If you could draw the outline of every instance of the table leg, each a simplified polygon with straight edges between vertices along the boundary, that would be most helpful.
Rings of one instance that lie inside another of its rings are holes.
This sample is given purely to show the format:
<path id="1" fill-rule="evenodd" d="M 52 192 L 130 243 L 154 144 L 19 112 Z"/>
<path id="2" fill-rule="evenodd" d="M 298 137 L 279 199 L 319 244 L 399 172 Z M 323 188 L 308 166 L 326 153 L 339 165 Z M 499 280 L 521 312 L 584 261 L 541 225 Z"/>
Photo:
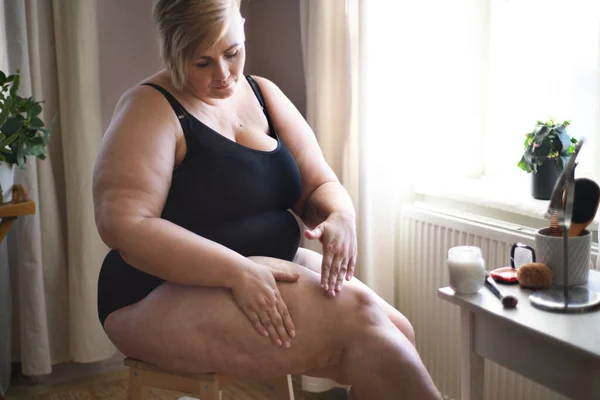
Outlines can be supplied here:
<path id="1" fill-rule="evenodd" d="M 475 315 L 473 312 L 461 308 L 461 396 L 461 400 L 483 400 L 484 366 L 484 358 L 474 353 Z"/>

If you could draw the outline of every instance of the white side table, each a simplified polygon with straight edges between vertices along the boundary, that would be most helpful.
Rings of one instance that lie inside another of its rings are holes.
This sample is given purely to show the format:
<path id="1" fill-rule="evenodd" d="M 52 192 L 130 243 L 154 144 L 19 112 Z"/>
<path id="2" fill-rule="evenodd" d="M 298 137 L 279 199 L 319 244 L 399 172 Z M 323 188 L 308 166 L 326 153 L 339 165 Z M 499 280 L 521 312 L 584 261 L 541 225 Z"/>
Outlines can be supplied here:
<path id="1" fill-rule="evenodd" d="M 528 297 L 533 291 L 509 285 L 499 285 L 503 292 L 517 296 L 519 303 L 515 309 L 504 309 L 499 299 L 484 287 L 478 293 L 470 295 L 458 295 L 449 287 L 438 289 L 438 297 L 458 305 L 461 309 L 461 400 L 483 400 L 484 359 L 488 359 L 570 398 L 583 400 L 600 399 L 600 309 L 582 314 L 560 314 L 535 309 L 529 302 Z M 591 290 L 600 292 L 600 272 L 590 270 L 589 282 L 586 286 Z"/>

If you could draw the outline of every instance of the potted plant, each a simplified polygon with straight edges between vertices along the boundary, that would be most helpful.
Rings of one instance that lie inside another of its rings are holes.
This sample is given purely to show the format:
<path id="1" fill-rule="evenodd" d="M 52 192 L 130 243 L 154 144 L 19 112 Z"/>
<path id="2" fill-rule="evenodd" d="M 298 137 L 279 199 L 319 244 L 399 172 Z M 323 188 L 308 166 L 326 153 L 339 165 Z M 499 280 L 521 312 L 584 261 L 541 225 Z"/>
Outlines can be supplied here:
<path id="1" fill-rule="evenodd" d="M 535 199 L 549 200 L 556 181 L 562 171 L 578 140 L 568 135 L 567 128 L 571 122 L 569 119 L 559 124 L 552 119 L 545 121 L 537 121 L 536 126 L 532 132 L 526 134 L 526 138 L 524 144 L 524 153 L 518 165 L 522 170 L 532 174 L 532 194 Z"/>
<path id="2" fill-rule="evenodd" d="M 10 201 L 12 196 L 11 190 L 14 182 L 14 175 L 16 166 L 23 170 L 26 165 L 27 156 L 34 156 L 40 159 L 46 159 L 47 147 L 50 137 L 54 119 L 47 128 L 39 117 L 42 110 L 41 102 L 35 101 L 33 97 L 23 98 L 18 95 L 20 80 L 20 72 L 18 68 L 14 75 L 7 75 L 0 70 L 0 203 Z"/>

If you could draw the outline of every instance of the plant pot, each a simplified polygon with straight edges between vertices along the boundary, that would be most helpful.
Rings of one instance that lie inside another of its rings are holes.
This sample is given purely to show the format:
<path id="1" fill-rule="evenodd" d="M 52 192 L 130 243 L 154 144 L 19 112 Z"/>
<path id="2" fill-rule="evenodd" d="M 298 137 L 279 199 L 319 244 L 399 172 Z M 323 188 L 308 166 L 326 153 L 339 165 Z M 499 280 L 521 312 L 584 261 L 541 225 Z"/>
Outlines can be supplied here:
<path id="1" fill-rule="evenodd" d="M 0 203 L 12 201 L 12 188 L 14 184 L 14 180 L 16 168 L 16 164 L 8 164 L 0 161 L 0 188 L 1 186 L 0 195 Z"/>
<path id="2" fill-rule="evenodd" d="M 555 185 L 557 179 L 560 173 L 556 164 L 555 160 L 546 158 L 542 165 L 538 167 L 537 173 L 532 174 L 532 196 L 537 199 L 542 200 L 549 200 Z"/>

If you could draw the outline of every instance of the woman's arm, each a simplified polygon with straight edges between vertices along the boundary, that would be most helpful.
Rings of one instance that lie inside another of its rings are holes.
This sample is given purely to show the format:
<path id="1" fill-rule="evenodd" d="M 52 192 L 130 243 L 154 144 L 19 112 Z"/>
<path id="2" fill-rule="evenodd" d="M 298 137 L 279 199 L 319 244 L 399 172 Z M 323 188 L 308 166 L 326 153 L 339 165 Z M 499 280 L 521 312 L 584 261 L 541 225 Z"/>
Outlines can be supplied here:
<path id="1" fill-rule="evenodd" d="M 304 233 L 308 239 L 320 240 L 323 245 L 322 286 L 333 297 L 341 288 L 344 278 L 350 279 L 354 272 L 356 252 L 355 211 L 349 195 L 325 160 L 316 138 L 309 125 L 291 102 L 274 83 L 264 78 L 254 77 L 263 92 L 268 111 L 272 118 L 275 129 L 292 153 L 301 172 L 303 189 L 301 197 L 293 210 L 310 229 Z"/>
<path id="2" fill-rule="evenodd" d="M 325 221 L 333 213 L 342 213 L 353 219 L 355 218 L 355 210 L 351 199 L 345 188 L 337 181 L 333 182 L 327 182 L 322 184 L 312 191 L 305 203 L 301 217 L 306 226 L 313 229 Z"/>

